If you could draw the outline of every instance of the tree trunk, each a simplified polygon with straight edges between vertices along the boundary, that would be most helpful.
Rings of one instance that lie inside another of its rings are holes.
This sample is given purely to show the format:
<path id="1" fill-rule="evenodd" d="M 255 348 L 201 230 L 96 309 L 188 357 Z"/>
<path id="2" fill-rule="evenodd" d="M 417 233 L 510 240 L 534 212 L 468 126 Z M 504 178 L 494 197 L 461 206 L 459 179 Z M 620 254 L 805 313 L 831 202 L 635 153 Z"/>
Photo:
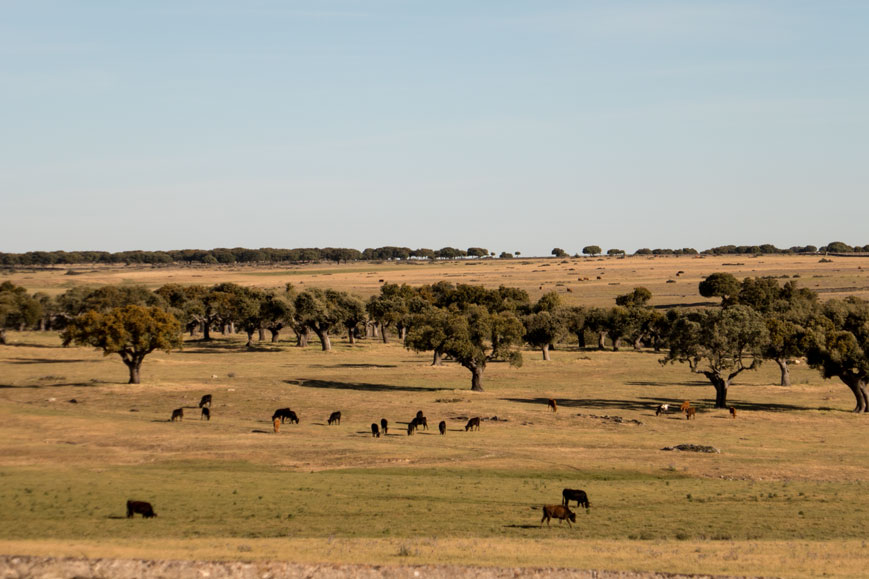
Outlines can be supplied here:
<path id="1" fill-rule="evenodd" d="M 612 351 L 614 352 L 618 352 L 619 350 L 620 337 L 614 337 L 616 338 L 612 338 Z"/>
<path id="2" fill-rule="evenodd" d="M 247 338 L 247 342 L 245 346 L 248 348 L 252 348 L 252 343 L 254 331 L 252 330 L 248 330 L 247 332 L 246 330 Z"/>
<path id="3" fill-rule="evenodd" d="M 579 330 L 581 331 L 576 332 L 576 334 L 578 342 L 578 348 L 583 350 L 586 346 L 585 331 L 583 330 Z"/>
<path id="4" fill-rule="evenodd" d="M 202 340 L 205 341 L 209 341 L 211 340 L 210 329 L 210 325 L 211 325 L 209 321 L 204 321 L 202 324 L 203 337 Z"/>
<path id="5" fill-rule="evenodd" d="M 598 332 L 598 349 L 601 350 L 605 350 L 605 344 L 606 332 Z"/>
<path id="6" fill-rule="evenodd" d="M 483 372 L 485 368 L 484 366 L 475 366 L 470 369 L 472 373 L 472 384 L 471 391 L 483 392 L 484 391 L 481 384 Z"/>
<path id="7" fill-rule="evenodd" d="M 442 352 L 436 349 L 435 348 L 433 355 L 433 360 L 431 365 L 434 366 L 441 366 L 442 364 L 442 360 L 443 356 Z"/>
<path id="8" fill-rule="evenodd" d="M 847 385 L 854 395 L 856 400 L 855 413 L 864 413 L 869 411 L 869 398 L 867 398 L 866 384 L 862 379 L 848 376 L 841 377 L 841 380 Z"/>
<path id="9" fill-rule="evenodd" d="M 0 345 L 6 345 L 7 343 L 7 338 L 6 329 L 4 328 L 0 328 Z"/>
<path id="10" fill-rule="evenodd" d="M 352 328 L 348 328 L 348 339 L 350 344 L 353 345 L 356 343 L 355 330 L 354 332 L 355 328 L 350 327 Z"/>
<path id="11" fill-rule="evenodd" d="M 44 318 L 40 318 L 39 323 L 38 330 L 41 331 L 45 331 L 46 327 L 46 319 Z"/>
<path id="12" fill-rule="evenodd" d="M 260 342 L 265 341 L 265 328 L 261 327 L 259 328 L 258 329 L 258 338 Z"/>
<path id="13" fill-rule="evenodd" d="M 140 384 L 140 369 L 142 361 L 140 360 L 125 360 L 124 362 L 128 367 L 130 376 L 128 383 L 131 384 Z"/>
<path id="14" fill-rule="evenodd" d="M 381 324 L 380 327 L 380 331 L 383 344 L 388 343 L 387 331 L 385 326 Z"/>
<path id="15" fill-rule="evenodd" d="M 634 349 L 638 351 L 642 349 L 643 343 L 643 336 L 639 336 L 634 340 L 633 345 Z"/>
<path id="16" fill-rule="evenodd" d="M 779 365 L 781 372 L 781 386 L 791 386 L 791 383 L 787 359 L 783 358 L 776 358 L 775 361 Z"/>
<path id="17" fill-rule="evenodd" d="M 331 351 L 331 342 L 327 331 L 322 331 L 315 329 L 315 332 L 321 342 L 321 347 L 323 351 Z"/>
<path id="18" fill-rule="evenodd" d="M 280 329 L 277 329 L 269 328 L 269 332 L 271 333 L 271 342 L 273 343 L 277 342 L 279 337 Z"/>
<path id="19" fill-rule="evenodd" d="M 405 339 L 407 334 L 407 328 L 406 326 L 402 326 L 399 330 L 399 338 L 403 343 Z"/>
<path id="20" fill-rule="evenodd" d="M 722 409 L 727 408 L 727 391 L 730 384 L 730 381 L 712 372 L 705 372 L 705 374 L 716 390 L 716 397 L 715 408 L 720 408 Z"/>
<path id="21" fill-rule="evenodd" d="M 550 355 L 550 346 L 549 344 L 545 344 L 542 348 L 543 360 L 545 361 L 549 361 L 551 360 Z"/>

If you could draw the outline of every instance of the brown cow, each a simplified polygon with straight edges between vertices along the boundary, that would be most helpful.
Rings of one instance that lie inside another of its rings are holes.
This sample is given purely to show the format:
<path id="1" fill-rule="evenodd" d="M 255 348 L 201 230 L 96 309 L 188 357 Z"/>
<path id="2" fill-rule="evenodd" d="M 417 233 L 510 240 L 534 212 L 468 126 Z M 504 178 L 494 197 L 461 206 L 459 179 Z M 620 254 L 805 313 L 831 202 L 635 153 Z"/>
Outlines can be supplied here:
<path id="1" fill-rule="evenodd" d="M 470 419 L 466 425 L 465 430 L 467 431 L 477 429 L 475 430 L 480 430 L 480 417 L 475 417 Z"/>
<path id="2" fill-rule="evenodd" d="M 563 505 L 543 505 L 543 516 L 540 525 L 542 526 L 543 521 L 547 521 L 547 526 L 549 526 L 551 518 L 559 519 L 559 523 L 563 520 L 567 521 L 569 526 L 572 526 L 571 523 L 576 521 L 576 515 L 567 507 Z"/>
<path id="3" fill-rule="evenodd" d="M 388 432 L 388 423 L 387 419 L 383 418 L 382 418 L 380 422 L 381 430 L 384 436 L 386 436 Z"/>
<path id="4" fill-rule="evenodd" d="M 680 406 L 680 412 L 684 413 L 687 409 L 691 407 L 690 402 L 690 401 L 685 400 Z"/>
<path id="5" fill-rule="evenodd" d="M 375 437 L 380 437 L 380 431 L 378 426 L 375 422 L 371 424 L 371 428 L 372 436 Z"/>
<path id="6" fill-rule="evenodd" d="M 209 421 L 211 416 L 210 409 L 206 407 L 202 407 L 200 420 L 205 419 Z"/>
<path id="7" fill-rule="evenodd" d="M 693 417 L 696 421 L 696 408 L 692 407 L 690 407 L 685 410 L 686 418 L 688 420 L 689 420 Z"/>
<path id="8" fill-rule="evenodd" d="M 446 427 L 446 423 L 445 421 L 441 421 L 438 426 L 439 427 L 439 431 L 441 435 L 445 435 L 447 429 Z"/>
<path id="9" fill-rule="evenodd" d="M 731 407 L 733 406 L 729 407 L 729 411 L 731 418 L 735 419 L 736 417 L 736 411 L 735 407 Z"/>
<path id="10" fill-rule="evenodd" d="M 340 425 L 341 417 L 341 412 L 339 411 L 334 411 L 330 416 L 328 420 L 328 424 L 331 425 L 336 422 L 339 426 Z"/>
<path id="11" fill-rule="evenodd" d="M 555 399 L 549 399 L 547 404 L 549 409 L 550 409 L 554 412 L 557 412 L 557 403 Z"/>
<path id="12" fill-rule="evenodd" d="M 179 420 L 183 420 L 183 408 L 178 408 L 172 411 L 171 420 L 171 421 L 175 422 L 176 418 Z"/>
<path id="13" fill-rule="evenodd" d="M 132 518 L 136 514 L 141 514 L 145 518 L 150 518 L 158 516 L 154 512 L 151 504 L 144 501 L 140 501 L 128 500 L 126 504 L 127 510 L 127 518 Z"/>
<path id="14" fill-rule="evenodd" d="M 666 414 L 669 412 L 669 404 L 662 404 L 657 407 L 656 412 L 656 416 L 658 416 L 663 413 Z"/>

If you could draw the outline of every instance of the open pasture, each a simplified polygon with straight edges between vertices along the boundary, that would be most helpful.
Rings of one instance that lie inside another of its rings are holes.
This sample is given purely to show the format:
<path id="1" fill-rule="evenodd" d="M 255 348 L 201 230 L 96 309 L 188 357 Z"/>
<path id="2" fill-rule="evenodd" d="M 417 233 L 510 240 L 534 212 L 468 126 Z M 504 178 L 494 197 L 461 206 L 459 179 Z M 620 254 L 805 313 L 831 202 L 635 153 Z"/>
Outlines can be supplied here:
<path id="1" fill-rule="evenodd" d="M 394 262 L 325 263 L 262 267 L 223 266 L 161 267 L 86 266 L 45 270 L 20 270 L 0 273 L 0 280 L 8 280 L 31 291 L 44 291 L 52 296 L 74 286 L 137 283 L 154 289 L 166 283 L 210 285 L 219 281 L 262 287 L 281 287 L 290 282 L 300 289 L 317 287 L 348 291 L 364 298 L 376 294 L 383 282 L 414 285 L 431 284 L 442 280 L 496 287 L 503 285 L 525 289 L 534 300 L 546 292 L 557 291 L 568 305 L 612 306 L 615 296 L 630 292 L 635 286 L 644 286 L 653 293 L 651 304 L 657 306 L 707 303 L 707 299 L 699 295 L 697 288 L 700 281 L 711 273 L 722 271 L 730 273 L 740 280 L 745 277 L 774 276 L 783 280 L 796 280 L 800 285 L 820 293 L 822 297 L 852 295 L 869 298 L 869 256 L 830 257 L 823 263 L 818 255 L 700 256 L 656 256 L 504 259 Z"/>
<path id="2" fill-rule="evenodd" d="M 303 350 L 286 340 L 245 349 L 241 336 L 225 336 L 208 343 L 188 340 L 181 352 L 151 354 L 144 362 L 141 385 L 126 385 L 127 372 L 120 360 L 85 348 L 62 348 L 55 333 L 10 332 L 10 345 L 0 349 L 0 552 L 64 555 L 291 560 L 393 564 L 436 563 L 547 566 L 789 576 L 863 574 L 867 560 L 869 452 L 862 443 L 866 417 L 852 415 L 853 398 L 845 386 L 801 365 L 792 367 L 793 387 L 779 387 L 774 363 L 741 375 L 727 398 L 738 418 L 713 408 L 714 389 L 680 365 L 662 367 L 655 352 L 583 352 L 566 343 L 545 363 L 538 352 L 526 350 L 522 369 L 495 363 L 486 368 L 483 394 L 469 391 L 469 371 L 454 364 L 430 367 L 430 355 L 408 352 L 400 344 L 366 340 L 352 346 L 336 338 L 333 352 L 324 354 L 316 343 Z M 369 283 L 368 273 L 324 274 L 236 270 L 226 274 L 231 281 L 261 285 L 301 282 L 358 291 L 380 279 L 416 284 L 439 280 L 556 288 L 560 275 L 530 282 L 500 277 L 505 266 L 588 269 L 594 260 L 537 260 L 526 266 L 517 261 L 382 267 Z M 599 306 L 639 284 L 651 288 L 655 304 L 704 302 L 695 289 L 701 275 L 723 270 L 721 260 L 685 258 L 630 259 L 600 261 L 620 286 L 600 279 L 575 285 L 565 299 Z M 839 259 L 828 265 L 809 258 L 763 256 L 755 261 L 778 267 L 734 275 L 800 275 L 801 283 L 818 280 L 830 289 L 861 286 L 863 258 Z M 586 489 L 592 508 L 577 510 L 577 525 L 540 525 L 541 505 L 559 503 L 564 487 Z M 62 290 L 67 282 L 97 284 L 96 276 L 16 272 L 11 279 L 31 290 Z M 155 286 L 198 270 L 177 269 L 102 271 Z M 656 405 L 691 400 L 698 409 L 697 420 L 688 421 L 676 410 L 656 418 Z M 159 517 L 125 519 L 126 499 L 151 501 Z M 272 432 L 271 413 L 290 406 L 302 419 Z M 721 454 L 663 451 L 677 444 L 714 445 Z M 425 413 L 430 427 L 409 437 L 404 429 L 419 409 Z M 200 421 L 197 403 L 203 394 L 213 394 L 212 421 Z M 370 424 L 388 418 L 389 435 L 372 438 Z M 475 415 L 483 418 L 480 432 L 464 432 L 465 422 Z M 685 294 L 658 295 L 655 282 L 665 289 L 684 286 Z M 683 269 L 675 285 L 653 277 Z M 173 408 L 185 407 L 184 421 L 169 422 Z M 340 409 L 341 425 L 327 426 L 327 417 Z M 634 280 L 626 267 L 639 270 L 648 261 L 644 276 Z M 224 274 L 199 270 L 210 284 Z M 556 414 L 546 408 L 549 397 L 559 401 Z M 445 437 L 436 432 L 440 419 L 448 423 Z"/>

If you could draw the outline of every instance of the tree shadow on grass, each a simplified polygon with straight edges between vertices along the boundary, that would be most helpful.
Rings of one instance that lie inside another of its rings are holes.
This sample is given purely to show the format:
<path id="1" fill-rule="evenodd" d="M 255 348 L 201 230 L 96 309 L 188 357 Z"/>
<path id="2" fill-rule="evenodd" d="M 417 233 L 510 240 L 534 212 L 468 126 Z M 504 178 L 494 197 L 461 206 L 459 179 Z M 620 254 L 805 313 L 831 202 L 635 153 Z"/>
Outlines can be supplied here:
<path id="1" fill-rule="evenodd" d="M 47 364 L 68 363 L 72 363 L 93 362 L 96 360 L 88 359 L 67 359 L 45 358 L 9 358 L 8 363 L 20 365 L 25 364 Z"/>
<path id="2" fill-rule="evenodd" d="M 36 384 L 22 384 L 18 385 L 8 384 L 0 384 L 0 389 L 42 389 L 68 387 L 94 387 L 106 382 L 94 382 L 76 383 L 66 382 L 64 383 Z"/>
<path id="3" fill-rule="evenodd" d="M 637 400 L 613 400 L 589 398 L 590 399 L 575 399 L 555 398 L 559 407 L 596 409 L 638 410 L 648 410 L 650 407 L 650 403 Z M 548 410 L 548 404 L 549 398 L 536 397 L 534 398 L 502 398 L 502 400 L 535 405 L 539 405 L 542 410 Z"/>
<path id="4" fill-rule="evenodd" d="M 351 363 L 346 363 L 342 364 L 336 364 L 332 365 L 320 364 L 314 364 L 310 367 L 321 368 L 329 368 L 333 369 L 340 368 L 363 369 L 370 368 L 382 369 L 391 368 L 397 368 L 397 365 L 381 364 L 352 363 Z"/>
<path id="5" fill-rule="evenodd" d="M 36 343 L 20 342 L 12 342 L 4 345 L 4 348 L 17 347 L 37 348 L 54 349 L 60 349 L 63 347 L 60 345 L 56 345 Z"/>
<path id="6" fill-rule="evenodd" d="M 410 392 L 430 392 L 446 390 L 453 390 L 453 388 L 441 387 L 424 387 L 402 386 L 383 384 L 378 384 L 351 382 L 343 382 L 327 380 L 309 379 L 299 379 L 295 380 L 284 380 L 287 384 L 309 388 L 326 389 L 353 390 L 375 392 L 403 391 Z"/>
<path id="7" fill-rule="evenodd" d="M 711 383 L 707 381 L 698 380 L 694 381 L 679 382 L 649 381 L 631 381 L 624 383 L 629 386 L 657 386 L 666 387 L 679 386 L 694 387 L 698 386 L 711 387 Z"/>

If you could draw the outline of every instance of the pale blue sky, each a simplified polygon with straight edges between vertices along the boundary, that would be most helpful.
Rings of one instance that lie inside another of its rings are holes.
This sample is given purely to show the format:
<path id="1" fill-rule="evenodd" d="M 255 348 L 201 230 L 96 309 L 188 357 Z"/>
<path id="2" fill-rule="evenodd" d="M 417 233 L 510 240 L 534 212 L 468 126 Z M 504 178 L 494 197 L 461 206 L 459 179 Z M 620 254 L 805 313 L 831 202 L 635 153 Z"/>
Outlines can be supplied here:
<path id="1" fill-rule="evenodd" d="M 538 256 L 557 246 L 574 253 L 589 243 L 624 249 L 770 243 L 783 247 L 839 241 L 869 244 L 869 3 L 861 0 L 438 1 L 0 0 L 0 251 L 275 247 L 478 246 Z"/>

